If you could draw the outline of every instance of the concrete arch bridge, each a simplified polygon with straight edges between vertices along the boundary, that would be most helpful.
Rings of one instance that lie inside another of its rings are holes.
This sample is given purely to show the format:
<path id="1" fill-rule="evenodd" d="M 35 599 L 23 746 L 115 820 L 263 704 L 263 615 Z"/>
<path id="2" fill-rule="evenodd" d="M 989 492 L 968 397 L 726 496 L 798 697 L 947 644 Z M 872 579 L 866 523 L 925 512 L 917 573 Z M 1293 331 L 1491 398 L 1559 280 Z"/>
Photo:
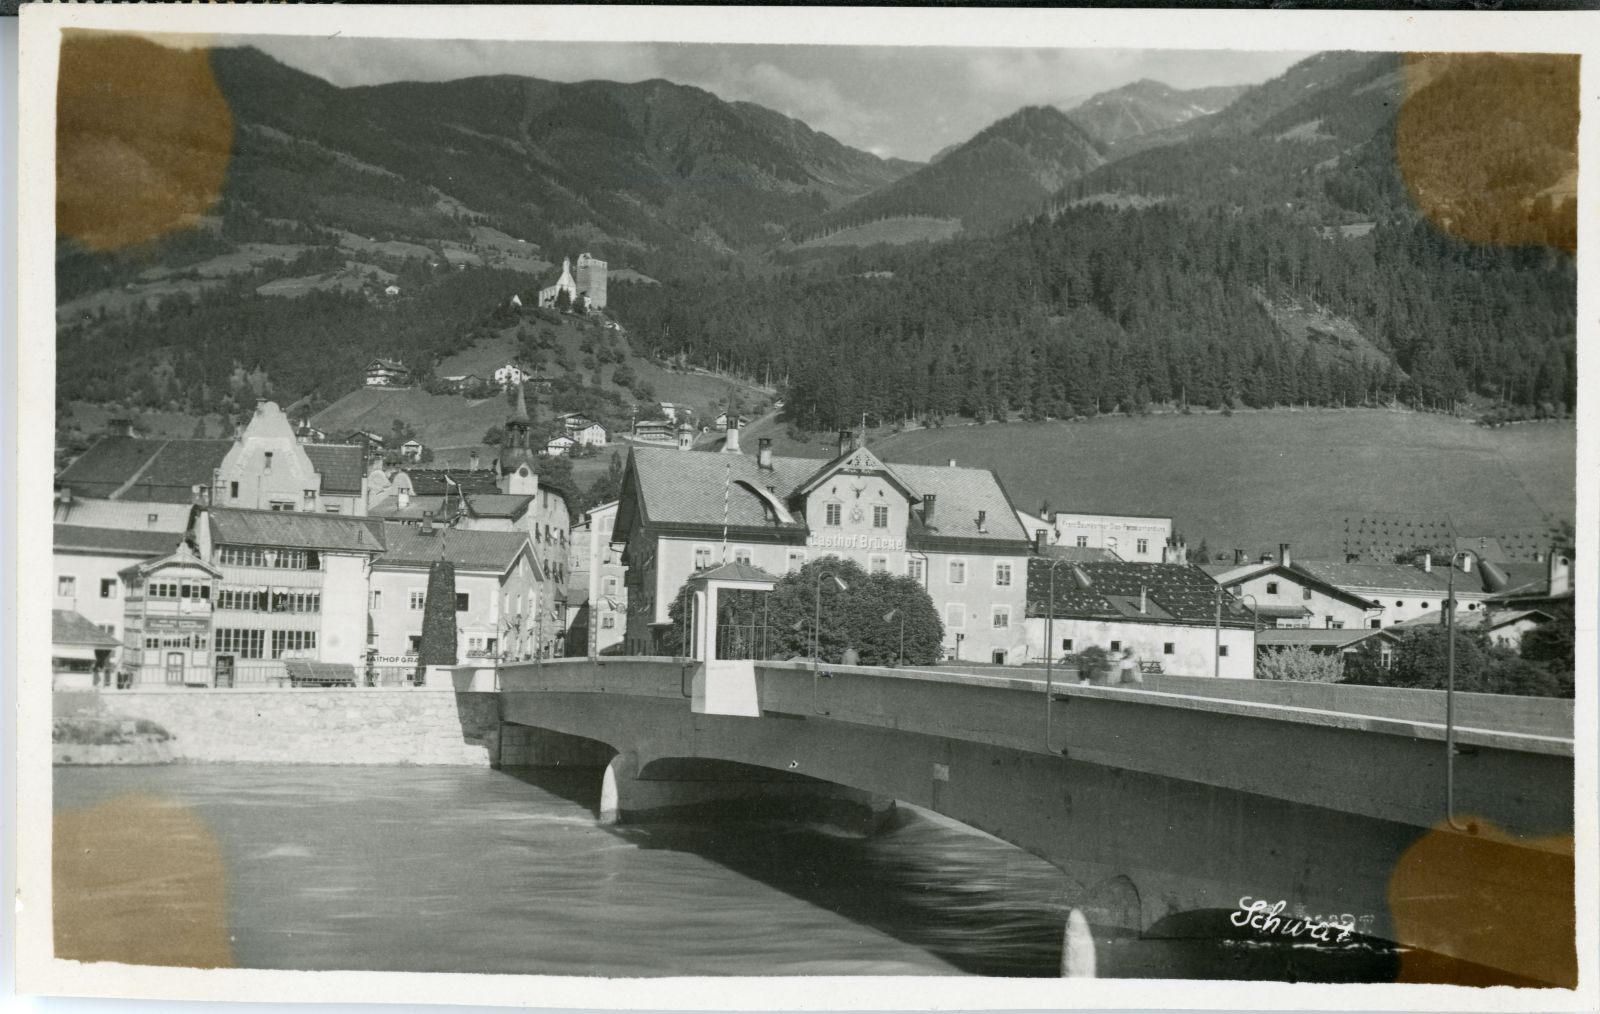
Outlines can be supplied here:
<path id="1" fill-rule="evenodd" d="M 901 799 L 1004 839 L 1062 869 L 1080 889 L 1063 965 L 1092 970 L 1092 940 L 1147 931 L 1159 922 L 1195 912 L 1240 911 L 1241 899 L 1283 904 L 1282 919 L 1305 913 L 1351 921 L 1365 934 L 1504 973 L 1515 982 L 1575 983 L 1572 701 L 1456 694 L 1453 814 L 1448 814 L 1443 693 L 1317 684 L 1152 676 L 1142 686 L 1104 687 L 988 673 L 746 662 L 739 706 L 721 709 L 705 663 L 648 656 L 554 661 L 455 671 L 458 689 L 493 690 L 500 696 L 500 762 L 550 734 L 599 741 L 615 752 L 603 773 L 602 819 L 622 821 L 701 810 L 732 800 L 817 803 L 869 821 Z"/>

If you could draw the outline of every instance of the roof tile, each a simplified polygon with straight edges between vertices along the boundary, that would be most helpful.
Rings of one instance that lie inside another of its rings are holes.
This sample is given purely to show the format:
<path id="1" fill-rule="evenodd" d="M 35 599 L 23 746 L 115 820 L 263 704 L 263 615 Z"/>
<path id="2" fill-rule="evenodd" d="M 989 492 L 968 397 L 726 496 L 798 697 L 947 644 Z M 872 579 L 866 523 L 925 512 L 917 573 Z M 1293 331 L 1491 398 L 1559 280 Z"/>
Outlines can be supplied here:
<path id="1" fill-rule="evenodd" d="M 213 541 L 217 544 L 288 547 L 350 552 L 382 552 L 385 546 L 382 520 L 305 512 L 248 510 L 227 508 L 216 508 L 210 511 L 210 522 Z"/>

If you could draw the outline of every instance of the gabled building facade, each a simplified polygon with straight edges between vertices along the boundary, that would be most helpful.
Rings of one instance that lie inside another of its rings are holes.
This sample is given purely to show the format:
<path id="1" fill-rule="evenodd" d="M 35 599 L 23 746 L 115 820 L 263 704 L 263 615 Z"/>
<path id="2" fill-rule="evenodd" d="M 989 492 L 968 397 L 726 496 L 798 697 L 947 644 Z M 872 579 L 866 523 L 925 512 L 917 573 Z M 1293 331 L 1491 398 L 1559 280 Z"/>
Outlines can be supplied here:
<path id="1" fill-rule="evenodd" d="M 298 440 L 286 416 L 274 402 L 263 402 L 225 455 L 215 473 L 210 501 L 215 506 L 245 509 L 363 515 L 366 511 L 364 452 L 358 445 L 305 444 Z"/>
<path id="2" fill-rule="evenodd" d="M 127 589 L 124 601 L 122 665 L 133 685 L 216 686 L 217 670 L 213 663 L 215 647 L 213 621 L 219 571 L 186 543 L 167 556 L 131 565 L 120 575 Z"/>
<path id="3" fill-rule="evenodd" d="M 1026 654 L 1022 626 L 1026 567 L 1030 547 L 1000 480 L 988 470 L 887 464 L 865 447 L 852 447 L 843 433 L 840 454 L 830 461 L 772 456 L 769 441 L 763 440 L 756 457 L 637 447 L 630 456 L 617 513 L 615 539 L 625 545 L 622 561 L 627 569 L 628 619 L 626 653 L 659 654 L 670 603 L 690 576 L 725 563 L 745 563 L 779 576 L 800 568 L 809 559 L 830 556 L 851 559 L 868 571 L 910 576 L 927 590 L 944 623 L 946 655 L 968 661 L 1016 663 Z"/>

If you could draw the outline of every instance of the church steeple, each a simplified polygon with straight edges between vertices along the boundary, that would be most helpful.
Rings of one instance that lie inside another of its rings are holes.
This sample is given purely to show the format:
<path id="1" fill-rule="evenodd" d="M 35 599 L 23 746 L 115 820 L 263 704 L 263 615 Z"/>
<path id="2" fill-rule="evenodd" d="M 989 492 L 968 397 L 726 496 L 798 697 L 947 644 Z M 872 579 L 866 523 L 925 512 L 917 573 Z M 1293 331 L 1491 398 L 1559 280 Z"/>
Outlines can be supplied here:
<path id="1" fill-rule="evenodd" d="M 508 419 L 506 427 L 508 431 L 516 429 L 522 437 L 525 447 L 526 435 L 530 421 L 527 409 L 523 384 L 519 383 L 516 389 L 516 399 L 514 411 Z"/>

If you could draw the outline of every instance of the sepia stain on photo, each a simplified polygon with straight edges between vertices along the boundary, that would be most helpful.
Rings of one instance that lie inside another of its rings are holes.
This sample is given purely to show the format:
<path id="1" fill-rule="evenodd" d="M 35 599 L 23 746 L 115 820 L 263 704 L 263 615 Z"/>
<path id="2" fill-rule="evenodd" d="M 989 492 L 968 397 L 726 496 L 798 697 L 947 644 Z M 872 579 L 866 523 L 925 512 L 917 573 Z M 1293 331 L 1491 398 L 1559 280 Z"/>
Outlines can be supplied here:
<path id="1" fill-rule="evenodd" d="M 75 961 L 190 967 L 609 976 L 950 975 L 1577 987 L 1574 848 L 1578 75 L 1577 55 L 741 45 L 159 35 L 65 30 L 57 88 L 52 668 L 54 954 Z"/>

